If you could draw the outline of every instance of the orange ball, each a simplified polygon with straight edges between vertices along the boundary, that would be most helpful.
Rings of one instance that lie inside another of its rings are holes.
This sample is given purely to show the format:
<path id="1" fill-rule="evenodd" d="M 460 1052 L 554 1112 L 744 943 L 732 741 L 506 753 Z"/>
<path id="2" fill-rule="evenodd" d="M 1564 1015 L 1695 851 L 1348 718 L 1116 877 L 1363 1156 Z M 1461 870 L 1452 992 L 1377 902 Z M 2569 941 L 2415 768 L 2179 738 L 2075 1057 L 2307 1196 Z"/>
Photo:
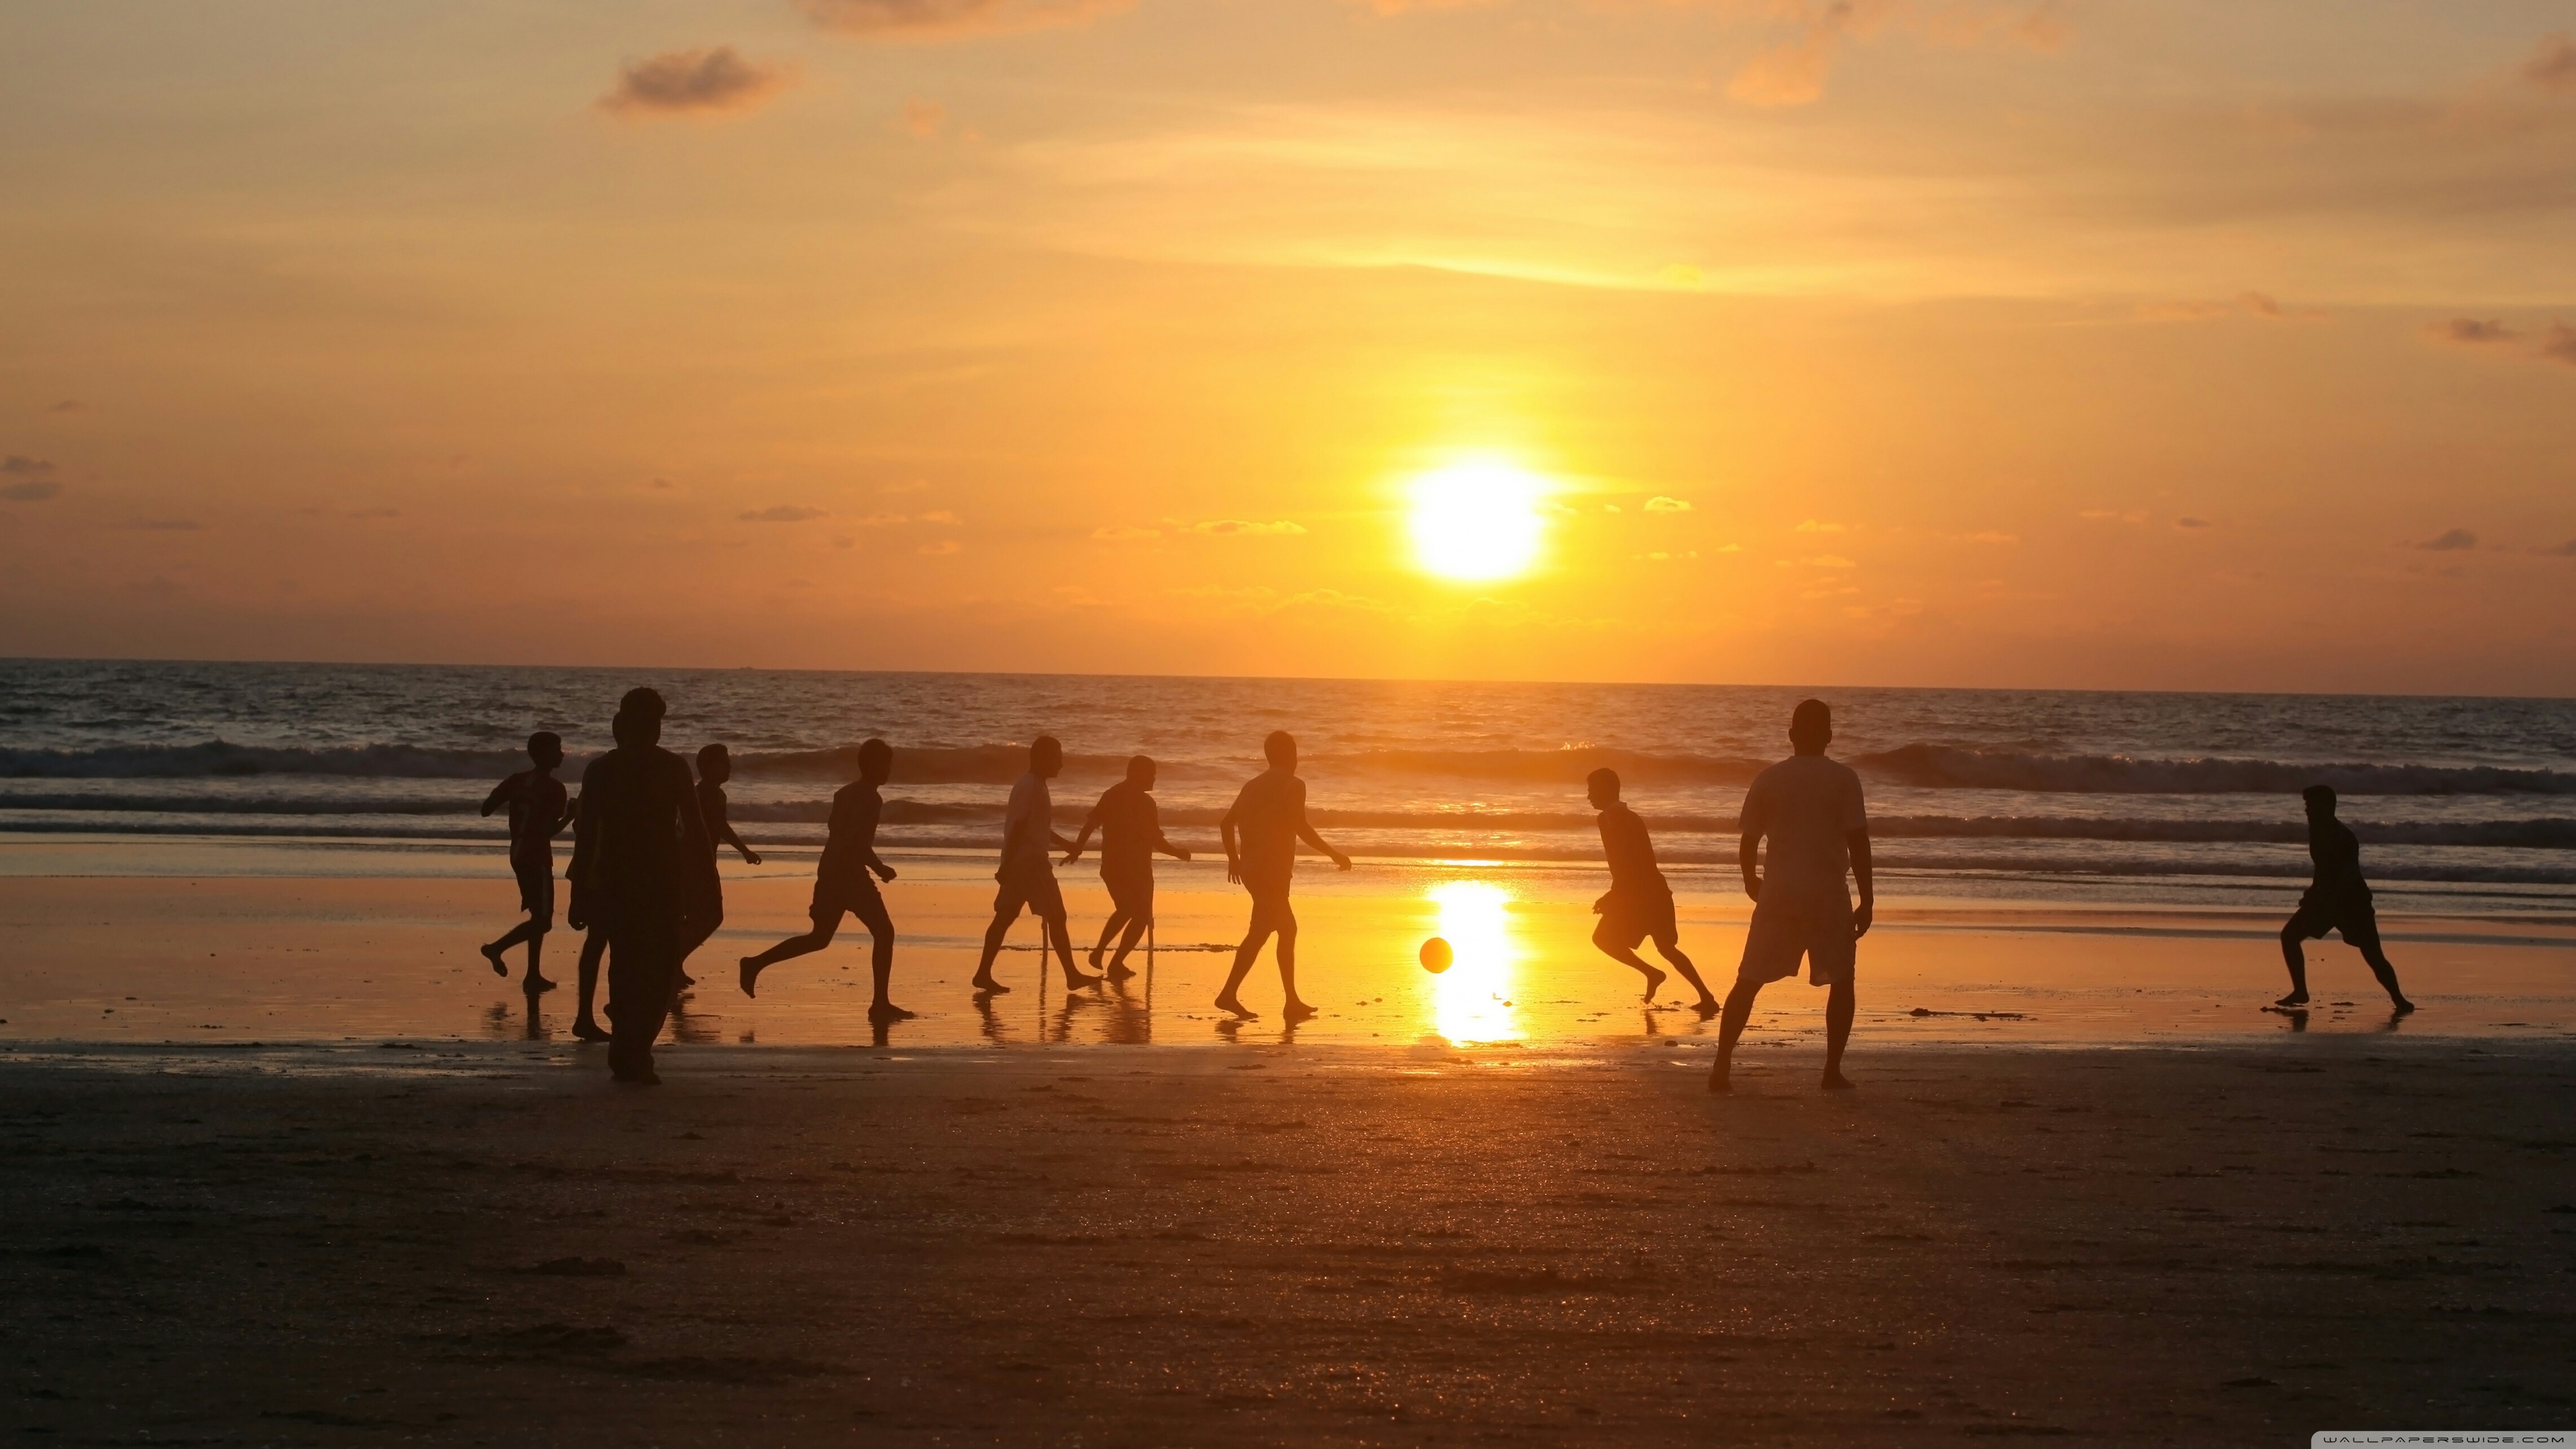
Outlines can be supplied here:
<path id="1" fill-rule="evenodd" d="M 1454 950 L 1444 938 L 1434 936 L 1424 941 L 1419 952 L 1420 962 L 1426 971 L 1436 974 L 1446 971 L 1454 962 Z"/>

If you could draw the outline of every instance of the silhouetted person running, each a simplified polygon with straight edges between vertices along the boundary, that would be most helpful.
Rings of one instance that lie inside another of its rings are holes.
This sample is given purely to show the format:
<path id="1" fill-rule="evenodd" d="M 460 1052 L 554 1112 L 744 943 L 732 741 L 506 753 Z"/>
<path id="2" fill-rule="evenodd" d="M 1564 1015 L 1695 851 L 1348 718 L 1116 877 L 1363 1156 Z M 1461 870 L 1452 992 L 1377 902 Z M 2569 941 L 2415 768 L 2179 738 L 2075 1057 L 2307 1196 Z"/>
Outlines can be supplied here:
<path id="1" fill-rule="evenodd" d="M 498 976 L 506 979 L 510 971 L 503 957 L 509 947 L 525 942 L 528 951 L 524 990 L 532 996 L 556 987 L 539 969 L 543 938 L 552 928 L 556 900 L 551 840 L 573 817 L 565 786 L 552 774 L 565 760 L 559 736 L 550 731 L 531 734 L 526 746 L 532 767 L 508 776 L 491 791 L 480 810 L 485 817 L 506 806 L 510 833 L 509 858 L 527 918 L 498 940 L 479 948 Z"/>
<path id="2" fill-rule="evenodd" d="M 858 750 L 859 779 L 836 792 L 809 910 L 813 926 L 809 933 L 784 940 L 758 955 L 741 958 L 739 981 L 745 996 L 755 996 L 759 973 L 776 963 L 821 950 L 833 939 L 843 913 L 855 915 L 871 934 L 874 995 L 869 1017 L 880 1022 L 910 1018 L 915 1014 L 893 1005 L 888 992 L 896 936 L 877 881 L 892 881 L 897 873 L 875 853 L 873 841 L 882 810 L 881 786 L 891 774 L 892 750 L 884 740 L 871 738 Z"/>
<path id="3" fill-rule="evenodd" d="M 1315 1009 L 1299 998 L 1295 980 L 1295 953 L 1298 925 L 1289 901 L 1297 847 L 1301 839 L 1334 860 L 1338 869 L 1351 870 L 1351 858 L 1318 837 L 1306 818 L 1306 785 L 1295 773 L 1298 757 L 1295 739 L 1285 731 L 1274 731 L 1265 739 L 1265 755 L 1271 768 L 1245 784 L 1219 826 L 1228 859 L 1228 879 L 1244 885 L 1253 900 L 1249 926 L 1215 1006 L 1245 1020 L 1258 1015 L 1243 1006 L 1237 993 L 1267 940 L 1275 933 L 1284 1000 L 1283 1017 L 1292 1023 L 1314 1015 Z"/>
<path id="4" fill-rule="evenodd" d="M 2293 989 L 2274 1004 L 2284 1008 L 2304 1007 L 2309 1001 L 2302 942 L 2334 931 L 2361 953 L 2400 1016 L 2416 1009 L 2400 990 L 2397 974 L 2382 948 L 2372 893 L 2360 870 L 2358 837 L 2336 817 L 2337 796 L 2331 786 L 2317 785 L 2303 790 L 2315 876 L 2279 937 Z"/>
<path id="5" fill-rule="evenodd" d="M 760 857 L 743 842 L 727 820 L 728 801 L 722 786 L 731 776 L 729 749 L 721 743 L 710 743 L 698 751 L 696 795 L 709 840 L 710 869 L 692 875 L 699 891 L 692 903 L 690 929 L 682 944 L 682 966 L 676 985 L 683 990 L 696 983 L 685 971 L 685 962 L 721 926 L 723 915 L 720 872 L 714 868 L 714 859 L 724 845 L 731 845 L 747 865 L 760 865 Z"/>
<path id="6" fill-rule="evenodd" d="M 681 949 L 706 890 L 697 877 L 715 865 L 688 765 L 657 745 L 666 706 L 656 690 L 629 690 L 619 709 L 618 747 L 585 768 L 573 871 L 583 908 L 603 918 L 607 927 L 611 1074 L 621 1082 L 658 1085 L 651 1054 L 675 995 Z"/>
<path id="7" fill-rule="evenodd" d="M 1187 862 L 1189 853 L 1171 845 L 1160 830 L 1158 808 L 1150 793 L 1156 781 L 1156 762 L 1141 754 L 1129 760 L 1126 778 L 1103 793 L 1086 818 L 1062 863 L 1070 866 L 1078 859 L 1096 828 L 1102 835 L 1100 874 L 1114 907 L 1089 955 L 1089 964 L 1098 970 L 1113 934 L 1124 933 L 1115 955 L 1110 958 L 1105 971 L 1109 980 L 1124 980 L 1136 974 L 1124 964 L 1154 919 L 1154 854 L 1159 852 Z"/>
<path id="8" fill-rule="evenodd" d="M 1639 971 L 1645 978 L 1644 1001 L 1653 1002 L 1666 974 L 1643 960 L 1635 948 L 1651 938 L 1660 954 L 1698 993 L 1698 1007 L 1704 1014 L 1716 1011 L 1719 1004 L 1679 945 L 1673 894 L 1659 867 L 1648 830 L 1642 820 L 1621 799 L 1621 780 L 1615 771 L 1601 767 L 1587 776 L 1588 798 L 1596 810 L 1612 886 L 1593 906 L 1602 918 L 1591 939 L 1608 956 Z"/>
<path id="9" fill-rule="evenodd" d="M 1812 698 L 1796 705 L 1790 730 L 1794 756 L 1761 771 L 1748 790 L 1741 814 L 1740 865 L 1746 891 L 1756 902 L 1737 979 L 1724 1003 L 1719 1052 L 1708 1086 L 1712 1092 L 1729 1091 L 1732 1056 L 1762 985 L 1796 976 L 1802 955 L 1807 960 L 1810 983 L 1830 988 L 1826 1007 L 1827 1047 L 1822 1085 L 1829 1091 L 1851 1088 L 1839 1069 L 1854 1018 L 1856 940 L 1870 928 L 1874 912 L 1874 883 L 1863 793 L 1857 773 L 1823 754 L 1832 737 L 1829 706 Z M 1856 911 L 1844 885 L 1847 874 L 1857 880 L 1860 901 Z M 1766 838 L 1770 846 L 1767 862 L 1759 853 Z"/>
<path id="10" fill-rule="evenodd" d="M 1074 964 L 1065 907 L 1052 867 L 1052 848 L 1072 845 L 1052 830 L 1049 780 L 1062 771 L 1062 746 L 1053 736 L 1040 735 L 1032 744 L 1029 769 L 1015 783 L 1007 805 L 1001 862 L 995 877 L 1000 884 L 973 986 L 980 993 L 1001 993 L 1009 990 L 992 977 L 992 968 L 1009 929 L 1025 906 L 1042 920 L 1047 944 L 1060 960 L 1067 990 L 1097 985 L 1101 979 L 1081 973 Z"/>

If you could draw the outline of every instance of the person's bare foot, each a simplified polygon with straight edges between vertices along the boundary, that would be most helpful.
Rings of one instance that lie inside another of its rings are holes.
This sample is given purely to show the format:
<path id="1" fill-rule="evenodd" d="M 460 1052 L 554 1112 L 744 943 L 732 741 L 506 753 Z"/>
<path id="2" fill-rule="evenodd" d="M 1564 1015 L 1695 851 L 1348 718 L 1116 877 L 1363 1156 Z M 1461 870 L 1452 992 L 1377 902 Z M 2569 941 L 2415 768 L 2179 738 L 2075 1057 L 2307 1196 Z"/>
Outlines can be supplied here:
<path id="1" fill-rule="evenodd" d="M 1659 969 L 1650 966 L 1645 968 L 1645 984 L 1642 1000 L 1650 1003 L 1655 1000 L 1660 987 L 1667 978 L 1667 973 Z"/>
<path id="2" fill-rule="evenodd" d="M 532 996 L 557 989 L 558 983 L 541 975 L 532 974 L 522 983 L 525 993 Z"/>
<path id="3" fill-rule="evenodd" d="M 1284 1004 L 1282 1012 L 1282 1020 L 1289 1022 L 1300 1022 L 1311 1018 L 1318 1014 L 1317 1008 L 1301 1000 L 1292 1000 Z"/>
<path id="4" fill-rule="evenodd" d="M 1731 1094 L 1731 1082 L 1730 1063 L 1722 1056 L 1713 1067 L 1707 1083 L 1707 1090 L 1714 1094 Z"/>
<path id="5" fill-rule="evenodd" d="M 643 1071 L 618 1075 L 613 1079 L 622 1085 L 643 1086 L 657 1086 L 662 1084 L 662 1079 L 653 1071 L 647 1069 Z"/>
<path id="6" fill-rule="evenodd" d="M 2393 1014 L 2400 1016 L 2412 1013 L 2417 1009 L 2414 1003 L 2402 997 L 2398 997 L 2393 999 Z"/>
<path id="7" fill-rule="evenodd" d="M 871 1022 L 883 1022 L 916 1018 L 917 1013 L 898 1007 L 888 1001 L 879 1000 L 872 1005 L 868 1014 Z"/>
<path id="8" fill-rule="evenodd" d="M 684 990 L 697 984 L 696 979 L 681 971 L 677 978 L 677 989 Z"/>
<path id="9" fill-rule="evenodd" d="M 1113 982 L 1122 982 L 1132 979 L 1138 974 L 1133 968 L 1126 966 L 1122 960 L 1113 960 L 1106 968 L 1105 974 L 1107 979 Z M 1094 965 L 1101 964 L 1095 959 Z"/>
<path id="10" fill-rule="evenodd" d="M 739 959 L 739 985 L 745 997 L 756 997 L 756 984 L 758 976 L 766 965 L 754 957 L 744 957 Z"/>
<path id="11" fill-rule="evenodd" d="M 1088 962 L 1096 971 L 1103 966 L 1104 947 L 1096 944 L 1088 953 Z"/>
<path id="12" fill-rule="evenodd" d="M 1821 1082 L 1822 1089 L 1828 1091 L 1844 1091 L 1855 1090 L 1855 1084 L 1843 1076 L 1838 1069 L 1826 1071 Z"/>
<path id="13" fill-rule="evenodd" d="M 1257 1019 L 1258 1013 L 1246 1008 L 1235 994 L 1227 993 L 1217 998 L 1214 1004 L 1219 1010 L 1227 1011 L 1240 1020 Z"/>
<path id="14" fill-rule="evenodd" d="M 485 944 L 480 949 L 481 953 L 490 964 L 496 975 L 507 978 L 510 973 L 499 948 L 491 944 Z"/>
<path id="15" fill-rule="evenodd" d="M 1693 1009 L 1703 1021 L 1717 1016 L 1722 1011 L 1722 1002 L 1714 996 L 1703 994 Z"/>
<path id="16" fill-rule="evenodd" d="M 2287 1008 L 2306 1006 L 2310 999 L 2309 994 L 2303 990 L 2294 990 L 2273 1002 L 2274 1006 Z"/>
<path id="17" fill-rule="evenodd" d="M 1067 991 L 1099 986 L 1103 983 L 1101 977 L 1088 975 L 1068 968 L 1064 974 L 1064 985 Z"/>
<path id="18" fill-rule="evenodd" d="M 995 980 L 987 973 L 979 973 L 970 983 L 975 993 L 986 996 L 1002 994 L 1007 994 L 1011 989 Z"/>
<path id="19" fill-rule="evenodd" d="M 571 1034 L 578 1039 L 586 1042 L 603 1043 L 612 1040 L 611 1033 L 599 1027 L 594 1019 L 586 1016 L 577 1019 L 571 1028 Z"/>

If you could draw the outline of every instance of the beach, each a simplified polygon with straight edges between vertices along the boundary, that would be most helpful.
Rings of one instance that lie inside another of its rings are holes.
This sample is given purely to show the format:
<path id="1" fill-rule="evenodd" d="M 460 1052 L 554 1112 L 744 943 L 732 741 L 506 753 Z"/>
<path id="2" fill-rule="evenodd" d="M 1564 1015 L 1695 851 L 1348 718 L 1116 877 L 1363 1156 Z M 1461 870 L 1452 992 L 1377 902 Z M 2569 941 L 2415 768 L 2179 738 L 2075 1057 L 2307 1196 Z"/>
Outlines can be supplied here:
<path id="1" fill-rule="evenodd" d="M 1734 1097 L 1709 1097 L 1695 1054 L 1648 1051 L 1324 1047 L 845 1050 L 719 1046 L 672 1053 L 662 1090 L 612 1092 L 585 1047 L 491 1043 L 197 1048 L 15 1045 L 0 1056 L 8 1123 L 10 1417 L 36 1442 L 361 1443 L 1534 1443 L 1915 1444 L 2044 1437 L 2110 1444 L 2279 1445 L 2350 1426 L 2562 1427 L 2575 1410 L 2566 1347 L 2576 1274 L 2565 1108 L 2576 1059 L 2566 1048 L 2315 1035 L 2185 1049 L 1854 1047 L 1854 1094 L 1816 1094 L 1807 1052 L 1750 1052 Z"/>

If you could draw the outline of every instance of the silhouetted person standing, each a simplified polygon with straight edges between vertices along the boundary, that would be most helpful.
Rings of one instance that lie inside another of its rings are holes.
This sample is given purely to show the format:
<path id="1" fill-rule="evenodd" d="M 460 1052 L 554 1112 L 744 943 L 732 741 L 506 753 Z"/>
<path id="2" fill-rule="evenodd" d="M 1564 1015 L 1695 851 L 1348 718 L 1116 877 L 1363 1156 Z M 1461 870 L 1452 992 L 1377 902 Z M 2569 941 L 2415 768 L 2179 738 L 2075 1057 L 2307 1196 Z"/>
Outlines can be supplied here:
<path id="1" fill-rule="evenodd" d="M 556 900 L 551 840 L 572 818 L 567 790 L 552 774 L 565 760 L 560 739 L 554 732 L 536 732 L 526 744 L 532 768 L 512 774 L 497 785 L 480 808 L 485 817 L 506 806 L 510 833 L 509 858 L 527 918 L 498 940 L 479 948 L 497 975 L 507 978 L 510 971 L 502 956 L 512 946 L 524 942 L 528 948 L 524 990 L 532 996 L 555 987 L 540 971 L 543 938 L 552 928 Z"/>
<path id="2" fill-rule="evenodd" d="M 995 877 L 1000 884 L 973 987 L 984 994 L 1008 991 L 992 977 L 992 967 L 1009 929 L 1025 906 L 1042 920 L 1047 944 L 1060 960 L 1067 990 L 1099 984 L 1099 978 L 1083 974 L 1074 966 L 1065 907 L 1052 867 L 1052 848 L 1071 845 L 1053 830 L 1051 796 L 1047 782 L 1061 771 L 1063 759 L 1060 741 L 1042 734 L 1032 744 L 1029 769 L 1015 783 L 1007 805 L 1001 863 Z"/>
<path id="3" fill-rule="evenodd" d="M 871 933 L 874 989 L 871 1020 L 883 1022 L 914 1016 L 890 1002 L 889 987 L 895 939 L 889 914 L 878 889 L 878 880 L 891 882 L 897 873 L 874 852 L 873 840 L 882 810 L 881 786 L 891 774 L 892 750 L 884 740 L 871 738 L 858 750 L 859 779 L 836 792 L 809 910 L 813 930 L 740 960 L 740 984 L 745 996 L 756 996 L 757 977 L 770 965 L 823 949 L 833 938 L 843 913 L 855 915 Z"/>
<path id="4" fill-rule="evenodd" d="M 1658 864 L 1647 826 L 1621 798 L 1621 780 L 1615 771 L 1603 767 L 1590 773 L 1587 781 L 1589 802 L 1600 812 L 1598 821 L 1612 886 L 1593 906 L 1602 918 L 1591 939 L 1598 949 L 1645 976 L 1644 1001 L 1653 1001 L 1666 974 L 1643 960 L 1635 948 L 1651 938 L 1660 954 L 1697 992 L 1702 1013 L 1714 1012 L 1719 1004 L 1679 945 L 1674 895 Z"/>
<path id="5" fill-rule="evenodd" d="M 1874 886 L 1863 792 L 1856 772 L 1823 754 L 1832 737 L 1829 706 L 1812 698 L 1796 705 L 1790 730 L 1794 756 L 1761 771 L 1748 790 L 1741 814 L 1740 865 L 1746 890 L 1756 903 L 1737 979 L 1724 1003 L 1719 1052 L 1709 1083 L 1711 1092 L 1729 1091 L 1731 1059 L 1762 985 L 1795 976 L 1804 956 L 1812 984 L 1828 987 L 1826 1059 L 1822 1085 L 1829 1091 L 1851 1088 L 1839 1069 L 1855 1014 L 1856 940 L 1869 929 L 1874 911 Z M 1859 902 L 1856 911 L 1844 884 L 1847 874 L 1858 882 Z M 1759 853 L 1765 839 L 1770 846 L 1767 861 Z"/>
<path id="6" fill-rule="evenodd" d="M 720 871 L 715 868 L 715 856 L 724 845 L 731 845 L 747 865 L 758 865 L 761 858 L 742 841 L 727 819 L 728 800 L 722 787 L 732 773 L 729 752 L 723 743 L 710 743 L 698 751 L 696 795 L 709 840 L 709 869 L 691 874 L 697 889 L 690 910 L 690 928 L 682 944 L 682 968 L 676 983 L 681 990 L 696 983 L 685 971 L 685 961 L 722 925 L 723 913 Z"/>
<path id="7" fill-rule="evenodd" d="M 2306 1005 L 2309 1000 L 2302 943 L 2334 931 L 2361 953 L 2400 1016 L 2416 1009 L 2400 990 L 2397 974 L 2382 948 L 2372 893 L 2360 870 L 2358 837 L 2336 817 L 2337 797 L 2331 786 L 2315 785 L 2303 791 L 2314 876 L 2297 909 L 2279 935 L 2293 990 L 2274 1004 L 2287 1009 Z"/>
<path id="8" fill-rule="evenodd" d="M 1312 1016 L 1315 1010 L 1298 996 L 1295 979 L 1295 953 L 1298 925 L 1289 901 L 1298 841 L 1302 840 L 1333 859 L 1340 870 L 1352 869 L 1349 857 L 1319 838 L 1306 818 L 1306 783 L 1296 776 L 1297 744 L 1289 732 L 1273 731 L 1263 746 L 1270 768 L 1245 784 L 1219 826 L 1228 861 L 1228 879 L 1242 884 L 1253 899 L 1249 926 L 1215 1006 L 1243 1019 L 1256 1016 L 1241 1004 L 1238 992 L 1266 941 L 1277 935 L 1277 960 L 1283 987 L 1283 1018 L 1292 1022 Z"/>
<path id="9" fill-rule="evenodd" d="M 618 1081 L 657 1085 L 651 1050 L 673 1003 L 683 942 L 705 895 L 699 875 L 714 871 L 713 855 L 687 763 L 657 745 L 666 706 L 657 691 L 639 687 L 623 697 L 616 726 L 619 747 L 589 764 L 584 773 L 573 874 L 584 910 L 604 916 L 607 925 L 611 1072 Z"/>
<path id="10" fill-rule="evenodd" d="M 1089 955 L 1089 964 L 1098 969 L 1112 936 L 1124 931 L 1118 950 L 1107 964 L 1106 975 L 1111 980 L 1125 980 L 1135 973 L 1124 964 L 1154 919 L 1154 854 L 1159 852 L 1187 862 L 1190 854 L 1171 845 L 1160 829 L 1158 808 L 1150 793 L 1156 781 L 1156 762 L 1141 754 L 1129 760 L 1126 778 L 1103 793 L 1084 822 L 1062 863 L 1069 865 L 1078 859 L 1096 828 L 1102 835 L 1100 874 L 1114 907 Z"/>

